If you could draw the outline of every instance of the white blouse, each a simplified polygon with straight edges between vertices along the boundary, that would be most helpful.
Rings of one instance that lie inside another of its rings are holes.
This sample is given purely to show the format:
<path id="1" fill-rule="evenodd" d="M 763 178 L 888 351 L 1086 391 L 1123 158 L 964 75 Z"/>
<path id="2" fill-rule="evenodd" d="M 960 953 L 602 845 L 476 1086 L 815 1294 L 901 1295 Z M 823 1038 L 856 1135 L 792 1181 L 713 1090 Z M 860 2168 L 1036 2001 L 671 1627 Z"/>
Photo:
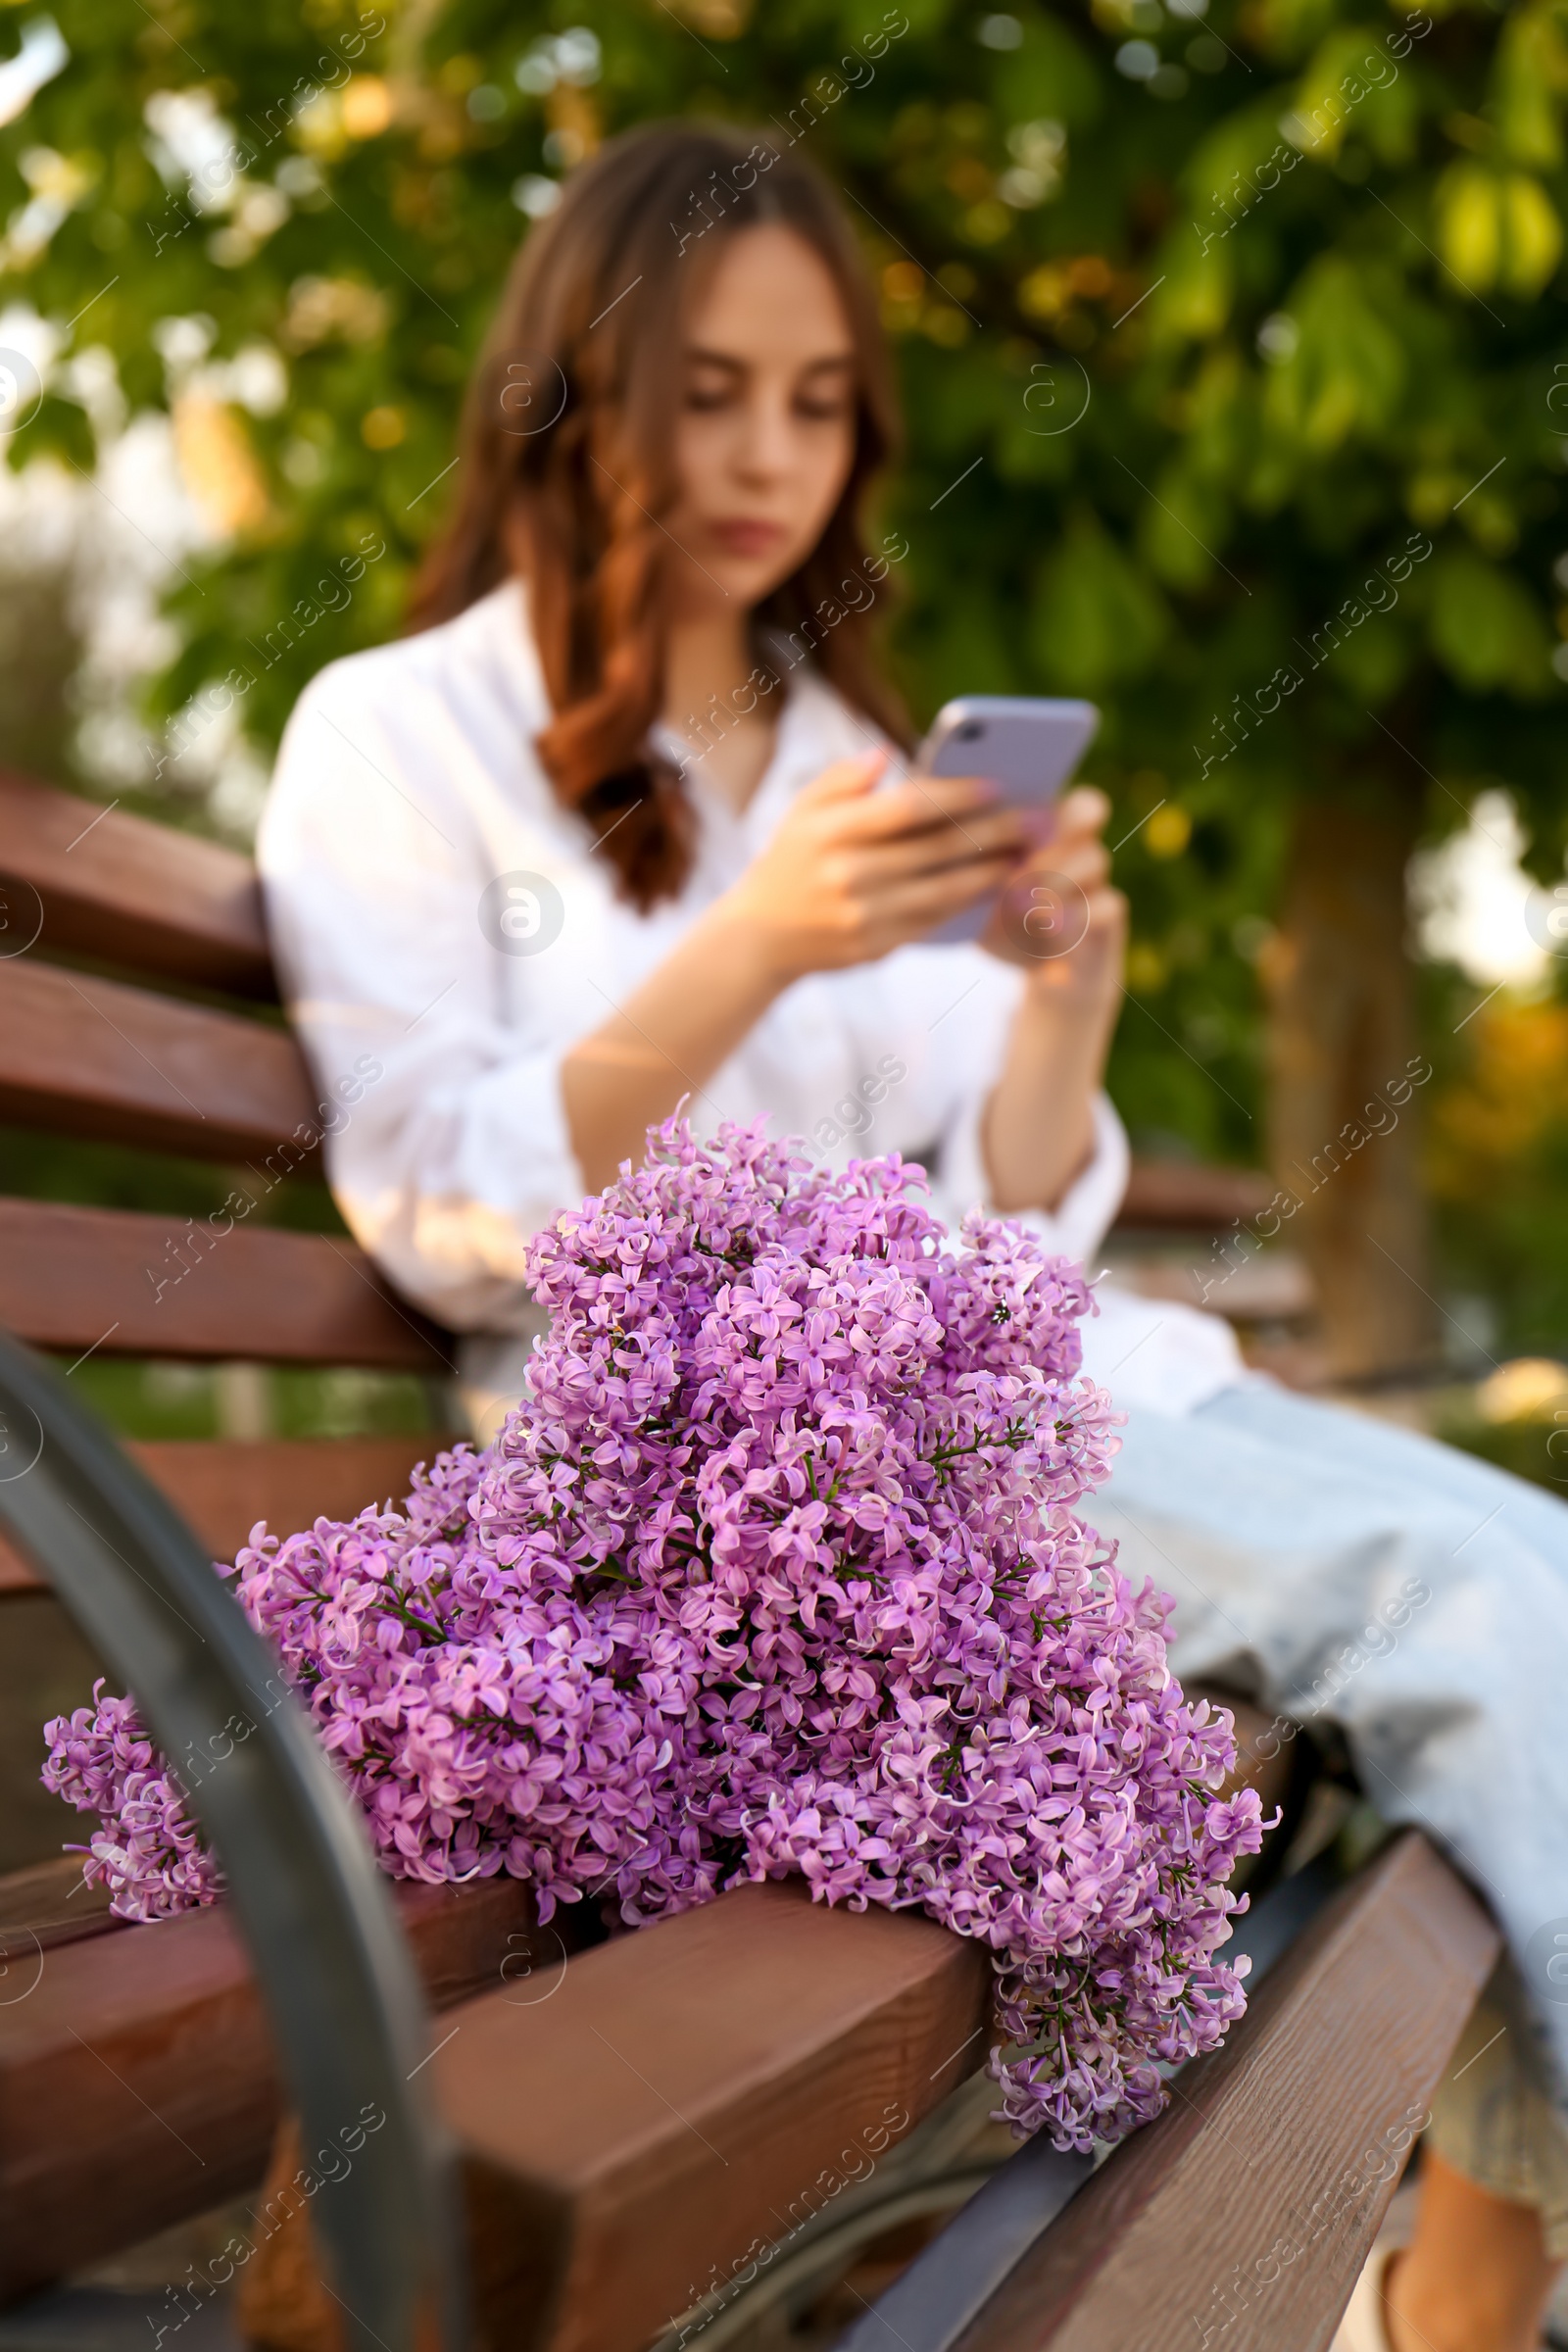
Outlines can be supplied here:
<path id="1" fill-rule="evenodd" d="M 644 917 L 622 901 L 584 822 L 559 805 L 532 746 L 551 711 L 518 583 L 512 582 L 437 628 L 332 663 L 306 688 L 287 726 L 257 844 L 273 943 L 293 1017 L 322 1091 L 345 1105 L 325 1148 L 329 1181 L 349 1228 L 402 1293 L 467 1338 L 460 1362 L 474 1413 L 486 1427 L 516 1394 L 539 1316 L 520 1278 L 528 1237 L 584 1195 L 562 1100 L 564 1054 L 619 1005 L 765 845 L 795 793 L 832 761 L 882 740 L 808 664 L 790 676 L 770 765 L 741 817 L 705 785 L 700 759 L 685 773 L 701 817 L 695 864 L 682 893 Z M 784 992 L 688 1106 L 700 1131 L 763 1114 L 826 1165 L 895 1150 L 928 1167 L 936 1210 L 953 1226 L 987 1194 L 979 1119 L 1001 1068 L 1023 975 L 975 946 L 906 946 L 877 962 L 803 978 Z M 1229 1327 L 1193 1309 L 1137 1299 L 1101 1285 L 1085 1361 L 1122 1399 L 1184 1412 L 1242 1375 Z M 1127 1180 L 1127 1139 L 1103 1097 L 1096 1104 L 1096 1153 L 1054 1213 L 1023 1217 L 1054 1249 L 1087 1262 L 1113 1217 Z"/>

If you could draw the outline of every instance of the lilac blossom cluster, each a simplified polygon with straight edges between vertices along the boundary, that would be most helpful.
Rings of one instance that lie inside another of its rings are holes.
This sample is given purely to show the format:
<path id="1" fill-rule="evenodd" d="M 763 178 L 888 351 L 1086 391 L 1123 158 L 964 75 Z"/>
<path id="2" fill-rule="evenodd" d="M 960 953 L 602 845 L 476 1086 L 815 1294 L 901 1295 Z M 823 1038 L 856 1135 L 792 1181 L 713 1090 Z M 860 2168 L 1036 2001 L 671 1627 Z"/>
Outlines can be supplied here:
<path id="1" fill-rule="evenodd" d="M 888 1157 L 831 1175 L 750 1128 L 704 1146 L 674 1121 L 653 1138 L 647 1163 L 535 1239 L 528 1279 L 552 1315 L 523 1402 L 486 1456 L 460 1447 L 417 1475 L 407 1502 L 278 1541 L 259 1529 L 238 1562 L 239 1597 L 312 1713 L 393 1875 L 444 1883 L 506 1871 L 533 1884 L 544 1919 L 560 1904 L 605 1897 L 637 1926 L 751 1879 L 799 1874 L 828 1902 L 916 1907 L 992 1949 L 1003 2041 L 991 2059 L 1008 2120 L 1075 2148 L 1121 2135 L 1164 2102 L 1157 2065 L 1214 2045 L 1244 2006 L 1237 1973 L 1215 1959 L 1237 1902 L 1224 1882 L 1260 1839 L 1257 1796 L 1218 1793 L 1235 1757 L 1230 1719 L 1186 1701 L 1165 1665 L 1165 1598 L 1131 1587 L 1076 1509 L 1117 1446 L 1109 1397 L 1079 1376 L 1083 1275 L 1019 1229 L 974 1215 L 956 1250 L 924 1202 L 921 1173 Z M 47 1785 L 103 1820 L 87 1859 L 125 1917 L 160 1918 L 220 1890 L 172 1771 L 155 1754 L 128 1702 L 110 1698 L 51 1725 Z"/>

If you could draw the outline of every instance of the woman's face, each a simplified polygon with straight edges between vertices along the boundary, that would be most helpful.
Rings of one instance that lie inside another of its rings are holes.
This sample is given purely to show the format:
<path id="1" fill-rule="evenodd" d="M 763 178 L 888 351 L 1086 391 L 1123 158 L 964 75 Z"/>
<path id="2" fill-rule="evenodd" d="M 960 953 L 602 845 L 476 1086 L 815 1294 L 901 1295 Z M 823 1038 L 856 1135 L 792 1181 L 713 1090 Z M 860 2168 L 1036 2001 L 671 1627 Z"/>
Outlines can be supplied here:
<path id="1" fill-rule="evenodd" d="M 856 401 L 854 347 L 850 325 L 832 276 L 811 247 L 786 226 L 768 223 L 727 238 L 709 280 L 684 321 L 682 396 L 676 434 L 677 504 L 665 526 L 682 553 L 673 564 L 676 608 L 681 614 L 751 609 L 793 573 L 816 544 L 842 493 L 854 456 Z"/>

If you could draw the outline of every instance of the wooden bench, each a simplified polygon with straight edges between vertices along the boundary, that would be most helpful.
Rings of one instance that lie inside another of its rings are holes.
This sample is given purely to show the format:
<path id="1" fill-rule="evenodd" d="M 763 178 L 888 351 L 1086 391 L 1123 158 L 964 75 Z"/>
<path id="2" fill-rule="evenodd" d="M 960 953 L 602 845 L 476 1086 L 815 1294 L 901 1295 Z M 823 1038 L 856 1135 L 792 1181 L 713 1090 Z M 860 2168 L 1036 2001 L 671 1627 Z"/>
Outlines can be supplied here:
<path id="1" fill-rule="evenodd" d="M 254 869 L 232 852 L 115 810 L 94 814 L 81 800 L 0 775 L 0 884 L 8 944 L 33 937 L 31 948 L 0 957 L 0 1121 L 225 1164 L 261 1198 L 274 1182 L 265 1163 L 308 1179 L 320 1174 L 318 1152 L 301 1137 L 319 1125 L 317 1089 L 278 1009 Z M 445 1375 L 450 1365 L 446 1337 L 390 1293 L 365 1255 L 346 1238 L 239 1223 L 193 1246 L 189 1218 L 0 1199 L 0 1326 L 70 1360 L 85 1353 L 214 1362 L 235 1359 Z M 258 1517 L 283 1529 L 349 1512 L 405 1486 L 407 1472 L 433 1447 L 431 1435 L 372 1441 L 171 1442 L 138 1449 L 151 1474 L 220 1557 L 230 1558 Z M 35 1572 L 0 1552 L 0 1589 L 36 1590 Z"/>
<path id="2" fill-rule="evenodd" d="M 467 1890 L 400 1888 L 395 1907 L 431 2009 L 426 2079 L 465 2182 L 476 2343 L 543 2352 L 633 2352 L 685 2315 L 694 2280 L 730 2278 L 782 2238 L 803 2195 L 874 2127 L 892 2155 L 982 2059 L 988 1978 L 983 1952 L 918 1917 L 813 1908 L 797 1886 L 747 1888 L 634 1936 L 575 1949 L 534 1926 L 526 1889 L 494 1881 Z M 1098 2170 L 1036 2145 L 1003 2166 L 891 2292 L 877 2348 L 1159 2346 L 1216 2339 L 1238 2275 L 1225 2345 L 1320 2352 L 1395 2185 L 1389 2177 L 1347 2199 L 1335 2187 L 1367 2143 L 1429 2099 L 1497 1942 L 1475 1901 L 1419 1838 L 1405 1837 L 1312 1921 L 1221 2053 L 1185 2071 L 1168 2115 Z M 12 777 L 0 777 L 0 894 L 11 954 L 0 957 L 0 1119 L 230 1165 L 278 1154 L 309 1178 L 317 1093 L 277 1006 L 254 872 L 233 853 Z M 47 1866 L 0 1887 L 7 1983 L 38 1958 L 37 1984 L 0 2005 L 0 2304 L 261 2180 L 281 2110 L 277 2074 L 250 1965 L 225 1906 L 150 1928 L 122 1927 L 71 1892 L 74 1866 Z M 0 1326 L 67 1360 L 86 1354 L 330 1365 L 446 1376 L 450 1344 L 342 1237 L 237 1224 L 161 1292 L 156 1277 L 189 1244 L 179 1216 L 0 1200 Z M 409 1439 L 164 1442 L 127 1449 L 217 1558 L 230 1558 L 258 1517 L 284 1531 L 402 1491 L 409 1469 L 444 1442 L 436 1429 Z M 1142 1231 L 1190 1231 L 1252 1213 L 1262 1180 L 1243 1172 L 1139 1168 L 1124 1220 Z M 273 2261 L 247 2309 L 261 2341 L 325 2352 L 345 2324 L 313 2286 L 297 2225 L 292 2287 Z M 46 1591 L 38 1561 L 0 1545 L 0 1594 Z M 1262 2291 L 1250 2268 L 1294 2231 L 1286 2283 Z M 1256 1917 L 1294 1919 L 1305 1884 L 1289 1881 Z M 818 2214 L 791 2261 L 820 2254 L 838 2221 Z"/>

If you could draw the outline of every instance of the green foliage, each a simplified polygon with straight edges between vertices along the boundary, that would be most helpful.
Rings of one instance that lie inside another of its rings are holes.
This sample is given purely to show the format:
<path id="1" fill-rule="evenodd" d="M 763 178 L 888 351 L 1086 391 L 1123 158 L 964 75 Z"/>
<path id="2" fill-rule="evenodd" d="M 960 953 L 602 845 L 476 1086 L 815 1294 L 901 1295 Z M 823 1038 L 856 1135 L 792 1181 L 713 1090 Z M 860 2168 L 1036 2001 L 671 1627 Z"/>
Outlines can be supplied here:
<path id="1" fill-rule="evenodd" d="M 1136 832 L 1117 860 L 1135 906 L 1134 1004 L 1118 1046 L 1117 1085 L 1138 1125 L 1235 1157 L 1260 1152 L 1256 927 L 1272 906 L 1292 801 L 1304 792 L 1426 795 L 1442 827 L 1484 775 L 1520 795 L 1544 871 L 1564 846 L 1568 754 L 1551 662 L 1552 564 L 1565 545 L 1563 423 L 1547 403 L 1568 349 L 1557 303 L 1568 54 L 1566 0 L 1387 11 L 1372 0 L 1214 0 L 1203 21 L 1142 0 L 1018 1 L 1010 17 L 936 0 L 887 10 L 869 0 L 436 0 L 357 11 L 348 1 L 58 0 L 73 62 L 0 137 L 0 214 L 13 216 L 3 301 L 27 300 L 65 327 L 67 349 L 107 348 L 132 408 L 179 397 L 244 522 L 172 601 L 185 640 L 158 692 L 166 713 L 238 672 L 245 724 L 265 746 L 320 663 L 394 629 L 408 574 L 447 496 L 461 386 L 525 218 L 518 208 L 606 131 L 669 111 L 782 123 L 814 93 L 808 150 L 852 198 L 906 374 L 911 451 L 887 504 L 910 543 L 891 647 L 918 717 L 957 687 L 1085 690 L 1106 705 L 1093 770 L 1113 795 L 1117 840 L 1161 798 L 1189 821 L 1186 845 L 1155 855 Z M 288 368 L 283 405 L 197 414 L 161 321 L 205 319 L 214 361 L 265 344 Z M 199 204 L 168 155 L 172 98 L 230 125 L 239 169 Z M 1435 556 L 1308 673 L 1299 650 L 1415 529 Z M 61 385 L 11 452 L 92 462 L 86 411 Z M 1216 725 L 1292 663 L 1302 688 L 1215 758 Z M 388 549 L 333 611 L 319 583 L 370 535 Z M 59 223 L 29 250 L 16 220 L 53 192 Z M 575 24 L 598 35 L 602 74 L 567 42 Z"/>
<path id="2" fill-rule="evenodd" d="M 1538 606 L 1516 576 L 1471 550 L 1458 548 L 1439 559 L 1432 577 L 1431 638 L 1434 652 L 1455 678 L 1474 691 L 1502 690 L 1523 698 L 1545 693 L 1552 687 L 1548 640 Z"/>
<path id="3" fill-rule="evenodd" d="M 1092 509 L 1084 508 L 1069 515 L 1059 541 L 1045 562 L 1031 618 L 1030 647 L 1041 677 L 1050 687 L 1094 697 L 1147 670 L 1169 625 L 1166 608 L 1138 566 L 1105 531 Z"/>
<path id="4" fill-rule="evenodd" d="M 416 1435 L 441 1424 L 424 1384 L 415 1375 L 348 1370 L 323 1371 L 302 1366 L 258 1366 L 249 1384 L 247 1436 L 334 1438 Z M 123 1438 L 146 1441 L 204 1439 L 240 1434 L 227 1425 L 221 1367 L 166 1360 L 142 1361 L 96 1357 L 69 1369 L 78 1393 Z"/>
<path id="5" fill-rule="evenodd" d="M 1568 1185 L 1568 1004 L 1562 993 L 1523 1001 L 1500 995 L 1478 1006 L 1475 992 L 1438 970 L 1427 974 L 1428 1031 L 1435 1070 L 1426 1140 L 1428 1190 L 1435 1206 L 1446 1266 L 1458 1292 L 1487 1300 L 1495 1321 L 1494 1357 L 1561 1353 L 1568 1325 L 1568 1262 L 1561 1248 L 1562 1204 Z"/>

